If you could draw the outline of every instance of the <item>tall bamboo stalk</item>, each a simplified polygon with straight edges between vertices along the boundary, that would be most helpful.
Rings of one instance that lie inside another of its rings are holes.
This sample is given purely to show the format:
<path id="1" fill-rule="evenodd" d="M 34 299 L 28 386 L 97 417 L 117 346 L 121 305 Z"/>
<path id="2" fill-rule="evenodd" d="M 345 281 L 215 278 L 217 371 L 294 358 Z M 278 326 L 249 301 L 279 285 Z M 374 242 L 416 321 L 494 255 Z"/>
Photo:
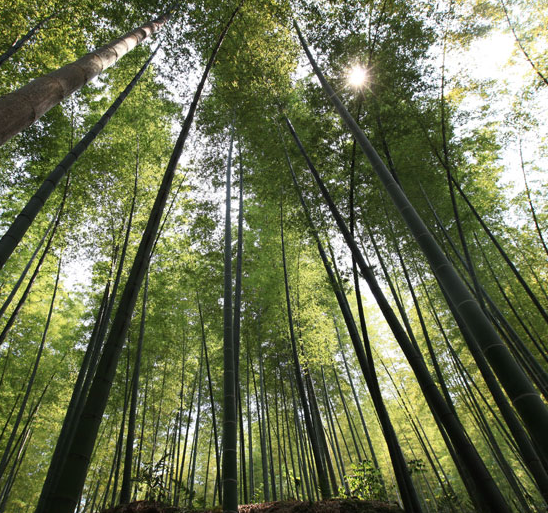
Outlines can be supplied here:
<path id="1" fill-rule="evenodd" d="M 10 48 L 0 55 L 0 66 L 7 60 L 11 57 L 28 41 L 33 37 L 35 33 L 43 27 L 43 25 L 53 17 L 53 14 L 42 19 L 37 23 L 25 34 L 11 45 Z"/>
<path id="2" fill-rule="evenodd" d="M 432 269 L 460 314 L 467 324 L 504 388 L 523 420 L 535 442 L 548 454 L 548 408 L 498 335 L 496 331 L 458 275 L 401 188 L 396 182 L 362 131 L 343 105 L 323 75 L 312 56 L 298 27 L 295 23 L 301 43 L 310 62 L 327 95 L 336 108 L 342 118 L 352 132 L 408 227 L 427 258 Z M 490 502 L 492 509 L 498 501 L 501 512 L 508 507 L 499 492 L 492 487 L 493 496 Z"/>
<path id="3" fill-rule="evenodd" d="M 224 378 L 223 395 L 223 430 L 222 469 L 223 493 L 222 497 L 223 511 L 227 513 L 237 513 L 238 508 L 237 453 L 237 416 L 235 370 L 235 360 L 233 336 L 232 285 L 231 211 L 231 176 L 232 154 L 234 135 L 234 126 L 232 125 L 230 133 L 230 138 L 226 169 L 226 185 L 224 263 L 223 330 L 223 353 L 224 357 L 223 374 Z"/>
<path id="4" fill-rule="evenodd" d="M 102 116 L 87 133 L 67 154 L 63 159 L 46 178 L 35 194 L 31 198 L 0 240 L 0 268 L 1 270 L 46 202 L 61 180 L 77 160 L 101 132 L 126 98 L 130 93 L 146 70 L 157 52 L 158 47 L 151 55 L 124 90 Z M 2 99 L 0 97 L 0 118 L 2 117 L 1 110 Z"/>
<path id="5" fill-rule="evenodd" d="M 26 389 L 13 427 L 9 438 L 6 444 L 0 463 L 0 479 L 2 478 L 6 469 L 12 445 L 14 443 L 18 428 L 23 417 L 24 411 L 30 395 L 42 356 L 50 325 L 53 313 L 55 301 L 58 289 L 61 267 L 61 259 L 59 257 L 56 277 L 50 304 L 43 332 L 30 376 L 28 380 Z"/>
<path id="6" fill-rule="evenodd" d="M 146 307 L 148 295 L 149 273 L 146 274 L 142 305 L 139 334 L 134 364 L 133 374 L 132 378 L 131 399 L 129 414 L 124 463 L 123 477 L 120 494 L 120 503 L 130 503 L 131 481 L 131 475 L 133 459 L 133 450 L 137 412 L 137 403 L 139 391 L 139 383 L 142 349 L 144 340 L 146 312 Z"/>
<path id="7" fill-rule="evenodd" d="M 240 6 L 238 6 L 223 29 L 218 39 L 203 73 L 166 170 L 136 255 L 98 367 L 94 381 L 90 389 L 84 410 L 76 430 L 69 455 L 66 462 L 54 496 L 53 503 L 58 513 L 72 513 L 84 484 L 92 451 L 103 413 L 105 409 L 120 354 L 137 298 L 149 261 L 152 248 L 171 186 L 177 165 L 191 126 L 200 96 L 221 44 Z"/>
<path id="8" fill-rule="evenodd" d="M 121 37 L 67 65 L 34 80 L 28 84 L 13 92 L 0 97 L 0 117 L 3 121 L 0 127 L 0 147 L 14 136 L 32 124 L 52 108 L 96 77 L 147 38 L 162 28 L 171 15 L 167 13 L 158 18 L 143 25 L 129 32 Z"/>
<path id="9" fill-rule="evenodd" d="M 328 478 L 323 465 L 319 443 L 314 428 L 306 396 L 305 388 L 302 378 L 302 372 L 299 360 L 296 343 L 294 329 L 287 271 L 284 240 L 282 203 L 280 203 L 280 222 L 281 240 L 282 256 L 287 312 L 295 375 L 298 392 L 300 397 L 307 431 L 310 441 L 318 476 L 320 491 L 322 498 L 329 498 L 331 494 Z"/>

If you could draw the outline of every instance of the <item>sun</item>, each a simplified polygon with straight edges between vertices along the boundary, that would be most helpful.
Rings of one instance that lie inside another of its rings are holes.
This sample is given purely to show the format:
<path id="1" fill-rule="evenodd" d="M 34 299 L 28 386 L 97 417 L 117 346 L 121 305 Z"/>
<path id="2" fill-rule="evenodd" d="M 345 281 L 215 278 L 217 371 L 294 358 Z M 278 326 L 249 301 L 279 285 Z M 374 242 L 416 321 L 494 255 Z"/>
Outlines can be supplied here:
<path id="1" fill-rule="evenodd" d="M 356 64 L 348 71 L 347 76 L 347 83 L 352 87 L 356 89 L 363 87 L 367 79 L 367 70 L 360 65 Z"/>

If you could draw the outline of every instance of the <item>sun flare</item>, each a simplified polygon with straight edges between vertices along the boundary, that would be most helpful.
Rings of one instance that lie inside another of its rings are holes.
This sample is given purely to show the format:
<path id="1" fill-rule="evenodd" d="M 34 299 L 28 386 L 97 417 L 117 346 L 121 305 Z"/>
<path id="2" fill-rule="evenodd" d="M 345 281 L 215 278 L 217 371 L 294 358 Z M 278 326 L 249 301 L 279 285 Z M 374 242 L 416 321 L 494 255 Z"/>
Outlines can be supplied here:
<path id="1" fill-rule="evenodd" d="M 349 71 L 347 75 L 347 81 L 350 86 L 357 89 L 363 87 L 367 79 L 367 70 L 360 65 L 356 63 Z"/>

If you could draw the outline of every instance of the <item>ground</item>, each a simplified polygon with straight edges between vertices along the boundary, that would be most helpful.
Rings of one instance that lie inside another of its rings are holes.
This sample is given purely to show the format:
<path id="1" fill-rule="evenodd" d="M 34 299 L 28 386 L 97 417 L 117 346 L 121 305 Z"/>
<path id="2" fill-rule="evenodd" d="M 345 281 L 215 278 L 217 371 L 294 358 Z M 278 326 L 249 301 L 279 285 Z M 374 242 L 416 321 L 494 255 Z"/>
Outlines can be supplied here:
<path id="1" fill-rule="evenodd" d="M 396 504 L 392 504 L 373 501 L 364 501 L 356 499 L 332 499 L 317 502 L 289 501 L 281 501 L 239 506 L 239 513 L 327 513 L 331 512 L 340 513 L 404 513 Z M 188 513 L 188 509 L 177 508 L 156 502 L 144 501 L 138 501 L 130 504 L 117 506 L 104 511 L 103 513 Z M 220 508 L 212 510 L 200 511 L 193 510 L 193 513 L 222 513 Z"/>

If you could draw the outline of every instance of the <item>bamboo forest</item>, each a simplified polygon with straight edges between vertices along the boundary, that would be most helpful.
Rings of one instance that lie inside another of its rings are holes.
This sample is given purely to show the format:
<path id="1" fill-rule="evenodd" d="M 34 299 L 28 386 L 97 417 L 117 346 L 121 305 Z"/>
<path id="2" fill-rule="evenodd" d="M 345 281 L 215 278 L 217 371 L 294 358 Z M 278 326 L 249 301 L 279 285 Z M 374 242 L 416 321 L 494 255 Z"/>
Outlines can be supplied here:
<path id="1" fill-rule="evenodd" d="M 499 513 L 548 511 L 548 178 L 548 6 L 547 0 L 207 0 L 179 1 L 0 0 L 0 513 L 57 513 L 316 512 Z"/>

